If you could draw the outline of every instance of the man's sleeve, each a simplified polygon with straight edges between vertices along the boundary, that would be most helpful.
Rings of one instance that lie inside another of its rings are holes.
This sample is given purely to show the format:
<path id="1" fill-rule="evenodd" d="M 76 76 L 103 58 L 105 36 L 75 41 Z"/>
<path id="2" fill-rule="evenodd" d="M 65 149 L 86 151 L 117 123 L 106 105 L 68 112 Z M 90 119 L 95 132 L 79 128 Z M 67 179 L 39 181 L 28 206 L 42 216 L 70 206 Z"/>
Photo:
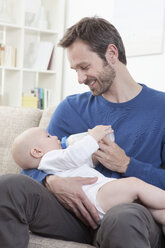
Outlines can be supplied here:
<path id="1" fill-rule="evenodd" d="M 128 177 L 135 176 L 141 179 L 146 182 L 156 186 L 164 190 L 165 190 L 165 169 L 163 168 L 165 165 L 165 143 L 162 150 L 162 168 L 158 167 L 159 168 L 154 167 L 152 164 L 146 163 L 140 161 L 135 159 L 136 158 L 131 158 L 130 163 L 127 170 L 125 174 L 123 174 L 124 177 Z"/>
<path id="2" fill-rule="evenodd" d="M 68 98 L 67 98 L 63 100 L 57 107 L 51 118 L 51 119 L 47 128 L 47 131 L 52 135 L 56 135 L 60 139 L 65 136 L 68 136 L 75 133 L 83 132 L 87 131 L 89 127 L 88 126 L 86 122 L 86 121 L 83 120 L 81 115 L 76 111 L 76 106 L 73 107 Z"/>
<path id="3" fill-rule="evenodd" d="M 22 174 L 29 176 L 40 183 L 43 184 L 43 181 L 44 179 L 48 174 L 40 170 L 34 169 L 29 169 L 25 170 L 22 170 L 21 173 Z"/>

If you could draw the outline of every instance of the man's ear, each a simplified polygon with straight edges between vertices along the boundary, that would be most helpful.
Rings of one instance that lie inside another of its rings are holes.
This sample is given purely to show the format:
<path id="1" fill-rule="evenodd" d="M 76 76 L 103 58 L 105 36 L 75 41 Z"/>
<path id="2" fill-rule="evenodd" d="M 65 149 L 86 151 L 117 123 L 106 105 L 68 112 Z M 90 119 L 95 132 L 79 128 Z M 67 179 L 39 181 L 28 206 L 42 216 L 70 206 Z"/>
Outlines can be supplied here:
<path id="1" fill-rule="evenodd" d="M 30 152 L 33 157 L 36 158 L 42 158 L 43 154 L 44 155 L 41 149 L 37 148 L 32 148 Z"/>
<path id="2" fill-rule="evenodd" d="M 118 58 L 118 51 L 117 47 L 113 44 L 109 44 L 106 51 L 105 56 L 107 60 L 110 64 L 115 64 Z"/>

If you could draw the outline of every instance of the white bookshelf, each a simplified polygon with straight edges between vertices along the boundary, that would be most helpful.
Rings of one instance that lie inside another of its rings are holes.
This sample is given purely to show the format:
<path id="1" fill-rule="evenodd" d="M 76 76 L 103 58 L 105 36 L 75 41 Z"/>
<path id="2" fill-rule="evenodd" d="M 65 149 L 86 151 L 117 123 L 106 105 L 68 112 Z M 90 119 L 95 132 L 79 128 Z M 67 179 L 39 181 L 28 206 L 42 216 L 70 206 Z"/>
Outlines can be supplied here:
<path id="1" fill-rule="evenodd" d="M 16 48 L 16 67 L 4 66 L 0 66 L 0 105 L 17 106 L 22 106 L 22 95 L 29 93 L 32 88 L 39 87 L 50 89 L 52 92 L 52 101 L 51 105 L 56 105 L 60 102 L 62 93 L 62 78 L 63 56 L 63 49 L 57 46 L 58 43 L 63 34 L 65 17 L 65 0 L 41 0 L 41 4 L 44 8 L 46 14 L 47 26 L 46 28 L 41 26 L 39 27 L 31 24 L 27 25 L 27 21 L 26 17 L 27 13 L 27 2 L 30 0 L 3 0 L 7 2 L 8 6 L 7 10 L 11 19 L 7 20 L 2 20 L 0 11 L 0 43 L 6 44 Z M 30 43 L 34 43 L 38 44 L 40 42 L 49 42 L 53 43 L 54 47 L 53 57 L 50 69 L 46 69 L 34 68 L 30 66 L 28 68 L 26 61 L 34 56 L 33 51 L 28 51 Z M 40 0 L 32 0 L 34 2 Z"/>

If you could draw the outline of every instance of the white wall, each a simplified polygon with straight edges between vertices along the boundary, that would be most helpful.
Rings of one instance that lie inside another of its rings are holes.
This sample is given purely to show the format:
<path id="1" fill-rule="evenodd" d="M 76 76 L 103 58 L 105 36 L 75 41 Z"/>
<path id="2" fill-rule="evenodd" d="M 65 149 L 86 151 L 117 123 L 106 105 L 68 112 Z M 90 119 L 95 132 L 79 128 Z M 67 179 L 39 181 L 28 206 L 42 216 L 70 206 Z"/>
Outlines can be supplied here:
<path id="1" fill-rule="evenodd" d="M 136 81 L 146 84 L 151 87 L 160 90 L 165 91 L 165 39 L 163 40 L 164 48 L 162 54 L 141 56 L 135 57 L 131 57 L 127 58 L 128 63 L 127 67 L 130 72 Z M 83 17 L 88 16 L 92 16 L 97 15 L 104 18 L 109 20 L 113 19 L 114 3 L 115 0 L 66 0 L 67 4 L 66 28 L 72 25 Z M 76 73 L 70 69 L 68 61 L 66 56 L 66 52 L 65 50 L 64 61 L 64 73 L 63 98 L 71 94 L 80 93 L 89 90 L 88 86 L 83 85 L 79 85 Z M 157 1 L 155 1 L 155 9 L 157 6 Z M 129 6 L 125 6 L 128 7 L 128 13 L 129 11 Z M 140 19 L 140 12 L 139 17 Z M 130 24 L 131 26 L 131 19 Z M 138 23 L 138 17 L 137 20 Z"/>

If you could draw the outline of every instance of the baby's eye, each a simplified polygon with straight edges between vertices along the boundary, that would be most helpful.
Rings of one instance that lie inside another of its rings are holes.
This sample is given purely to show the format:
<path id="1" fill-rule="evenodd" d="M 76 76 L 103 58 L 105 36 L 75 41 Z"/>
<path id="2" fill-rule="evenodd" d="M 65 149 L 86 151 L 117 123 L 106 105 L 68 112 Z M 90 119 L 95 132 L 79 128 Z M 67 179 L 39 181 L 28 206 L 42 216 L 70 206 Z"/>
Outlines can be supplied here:
<path id="1" fill-rule="evenodd" d="M 48 133 L 47 137 L 50 138 L 51 137 Z"/>

